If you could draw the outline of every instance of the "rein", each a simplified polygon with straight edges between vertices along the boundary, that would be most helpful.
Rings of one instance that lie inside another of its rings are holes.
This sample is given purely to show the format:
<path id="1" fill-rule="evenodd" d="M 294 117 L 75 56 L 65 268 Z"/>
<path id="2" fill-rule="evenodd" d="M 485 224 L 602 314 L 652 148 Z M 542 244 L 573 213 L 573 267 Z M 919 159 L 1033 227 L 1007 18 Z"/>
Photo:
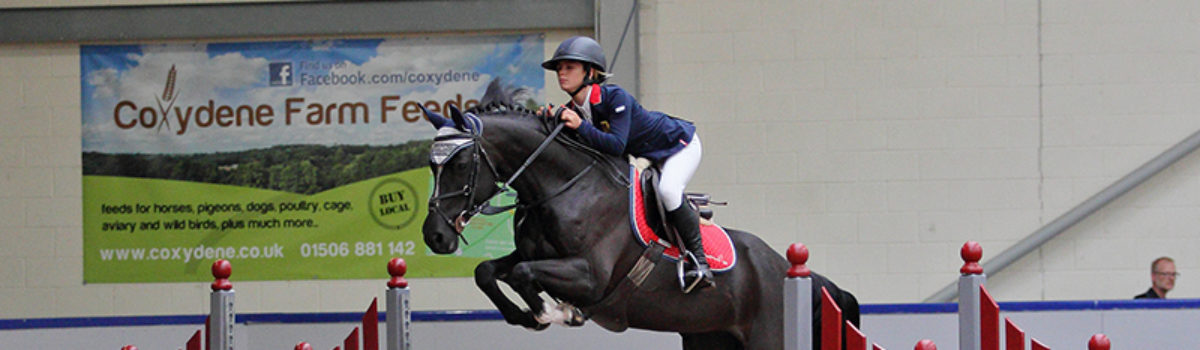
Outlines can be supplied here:
<path id="1" fill-rule="evenodd" d="M 565 124 L 559 123 L 547 137 L 524 162 L 498 190 L 498 191 L 478 206 L 473 210 L 476 214 L 481 213 L 485 215 L 494 215 L 508 210 L 517 207 L 517 204 L 510 205 L 499 207 L 494 207 L 489 204 L 490 200 L 503 193 L 510 192 L 512 182 L 516 180 L 560 133 Z M 586 173 L 591 169 L 593 163 L 581 171 L 574 177 L 551 195 L 537 201 L 533 204 L 522 206 L 523 207 L 529 207 L 539 205 L 561 193 L 576 182 Z M 562 113 L 561 109 L 558 114 Z"/>

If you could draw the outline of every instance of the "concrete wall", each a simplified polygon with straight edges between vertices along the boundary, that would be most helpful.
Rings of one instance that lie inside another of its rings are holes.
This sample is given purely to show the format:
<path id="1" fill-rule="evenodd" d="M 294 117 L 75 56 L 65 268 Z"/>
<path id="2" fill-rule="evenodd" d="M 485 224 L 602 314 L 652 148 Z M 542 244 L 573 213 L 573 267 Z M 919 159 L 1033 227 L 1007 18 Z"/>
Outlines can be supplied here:
<path id="1" fill-rule="evenodd" d="M 916 302 L 955 280 L 963 240 L 981 241 L 985 260 L 1200 128 L 1200 56 L 1200 3 L 1185 0 L 1148 2 L 1043 0 L 894 2 L 888 1 L 645 1 L 638 6 L 641 103 L 697 122 L 706 146 L 704 161 L 690 188 L 733 203 L 717 211 L 717 222 L 758 233 L 780 251 L 796 240 L 810 245 L 813 266 L 860 296 L 863 303 Z M 152 315 L 204 312 L 205 284 L 82 285 L 78 42 L 0 45 L 0 144 L 0 257 L 8 264 L 0 270 L 0 318 L 131 314 Z M 1148 262 L 1161 255 L 1174 256 L 1183 275 L 1171 297 L 1198 297 L 1200 288 L 1190 280 L 1200 261 L 1194 253 L 1200 245 L 1200 159 L 1190 156 L 989 280 L 998 300 L 1125 299 L 1149 287 Z M 378 281 L 297 281 L 289 282 L 241 282 L 240 310 L 247 312 L 309 312 L 354 310 L 378 288 Z M 468 279 L 414 280 L 417 309 L 488 309 L 490 305 Z"/>
<path id="2" fill-rule="evenodd" d="M 642 103 L 697 121 L 705 142 L 705 160 L 691 187 L 733 202 L 716 214 L 719 222 L 758 233 L 781 250 L 792 241 L 805 241 L 813 251 L 813 265 L 870 302 L 920 301 L 954 280 L 959 247 L 966 239 L 982 242 L 986 260 L 1200 128 L 1200 75 L 1196 64 L 1200 11 L 1192 1 L 1067 1 L 1051 0 L 894 2 L 890 1 L 662 1 L 642 1 Z M 1198 296 L 1200 289 L 1185 276 L 1197 267 L 1200 160 L 1193 154 L 991 279 L 994 294 L 1001 300 L 1128 298 L 1149 288 L 1149 262 L 1160 255 L 1173 255 L 1184 274 L 1172 296 Z"/>

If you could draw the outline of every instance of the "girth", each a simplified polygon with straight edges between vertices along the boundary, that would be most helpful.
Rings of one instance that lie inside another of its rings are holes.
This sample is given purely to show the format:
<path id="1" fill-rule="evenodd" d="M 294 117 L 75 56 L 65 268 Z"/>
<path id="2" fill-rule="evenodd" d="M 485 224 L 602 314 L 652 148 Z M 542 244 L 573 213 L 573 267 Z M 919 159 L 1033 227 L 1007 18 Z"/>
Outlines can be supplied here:
<path id="1" fill-rule="evenodd" d="M 621 273 L 614 273 L 613 276 L 623 276 L 616 286 L 596 304 L 579 307 L 587 312 L 589 318 L 607 330 L 620 333 L 628 328 L 627 310 L 614 308 L 618 302 L 628 302 L 634 291 L 641 287 L 662 258 L 665 247 L 660 244 L 650 244 L 643 251 L 636 262 L 628 270 Z M 619 310 L 619 312 L 592 315 L 591 310 Z"/>

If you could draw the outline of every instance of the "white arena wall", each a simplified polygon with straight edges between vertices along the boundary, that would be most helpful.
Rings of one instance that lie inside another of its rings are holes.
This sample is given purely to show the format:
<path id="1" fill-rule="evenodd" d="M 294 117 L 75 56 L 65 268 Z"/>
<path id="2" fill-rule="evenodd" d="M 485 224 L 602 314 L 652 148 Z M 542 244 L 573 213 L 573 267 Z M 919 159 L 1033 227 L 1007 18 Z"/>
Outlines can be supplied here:
<path id="1" fill-rule="evenodd" d="M 782 253 L 791 242 L 805 242 L 813 253 L 810 265 L 856 294 L 864 304 L 919 302 L 957 278 L 958 248 L 966 239 L 982 242 L 986 260 L 1200 128 L 1200 3 L 1185 0 L 1144 2 L 1043 0 L 894 2 L 890 1 L 645 1 L 637 4 L 641 103 L 696 122 L 706 145 L 704 161 L 689 190 L 709 192 L 732 205 L 717 209 L 717 222 L 756 233 Z M 0 148 L 0 256 L 6 263 L 0 274 L 0 319 L 192 314 L 206 311 L 206 283 L 82 284 L 79 43 L 0 44 Z M 1172 298 L 1200 298 L 1200 285 L 1191 281 L 1200 262 L 1200 160 L 1193 154 L 989 279 L 990 291 L 1001 301 L 1128 299 L 1149 287 L 1149 262 L 1162 254 L 1174 257 L 1182 275 Z M 239 313 L 343 312 L 359 310 L 377 291 L 378 280 L 239 282 Z M 492 307 L 469 278 L 413 280 L 416 310 L 484 310 Z M 1095 332 L 1107 330 L 1117 320 L 1160 317 L 1160 311 L 1113 311 Z M 875 331 L 895 315 L 868 316 L 865 331 L 889 340 Z M 548 56 L 558 41 L 574 31 L 548 31 Z M 12 339 L 36 330 L 0 331 L 1 339 Z M 504 336 L 521 337 L 524 333 L 510 329 Z M 118 5 L 162 2 L 126 1 Z"/>

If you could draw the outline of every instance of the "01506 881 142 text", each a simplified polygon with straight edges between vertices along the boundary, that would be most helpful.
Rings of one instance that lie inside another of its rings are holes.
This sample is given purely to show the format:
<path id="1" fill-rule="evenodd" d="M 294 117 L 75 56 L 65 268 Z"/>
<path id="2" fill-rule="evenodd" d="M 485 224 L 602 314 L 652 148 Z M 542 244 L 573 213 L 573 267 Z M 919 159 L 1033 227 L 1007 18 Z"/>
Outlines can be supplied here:
<path id="1" fill-rule="evenodd" d="M 381 256 L 385 254 L 396 256 L 414 255 L 417 244 L 413 241 L 369 242 L 360 242 L 353 242 L 353 251 L 351 251 L 351 242 L 334 242 L 302 243 L 300 246 L 300 256 L 305 258 L 314 257 L 345 257 L 354 256 L 358 257 L 367 256 Z"/>

